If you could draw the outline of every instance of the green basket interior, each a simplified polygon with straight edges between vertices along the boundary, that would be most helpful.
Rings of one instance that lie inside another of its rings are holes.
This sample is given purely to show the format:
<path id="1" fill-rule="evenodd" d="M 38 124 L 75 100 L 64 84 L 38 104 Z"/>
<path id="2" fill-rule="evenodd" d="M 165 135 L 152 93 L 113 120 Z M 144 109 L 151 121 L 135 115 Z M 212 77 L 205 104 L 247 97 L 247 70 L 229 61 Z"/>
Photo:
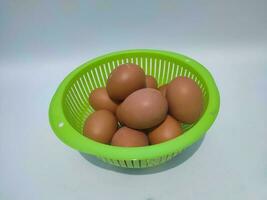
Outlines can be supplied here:
<path id="1" fill-rule="evenodd" d="M 157 79 L 159 86 L 170 82 L 174 78 L 178 76 L 183 76 L 188 77 L 192 79 L 198 84 L 202 91 L 204 98 L 204 104 L 206 108 L 208 101 L 207 95 L 208 95 L 205 84 L 201 81 L 201 77 L 192 70 L 186 63 L 180 62 L 177 60 L 170 60 L 165 57 L 146 55 L 141 56 L 137 54 L 137 55 L 124 56 L 120 58 L 116 57 L 105 60 L 90 66 L 90 65 L 80 74 L 74 80 L 69 86 L 66 91 L 64 102 L 63 101 L 65 114 L 70 123 L 78 132 L 82 133 L 82 131 L 85 119 L 93 112 L 94 112 L 93 108 L 89 105 L 88 100 L 89 94 L 95 89 L 101 87 L 105 87 L 109 75 L 114 68 L 121 64 L 128 63 L 134 63 L 139 65 L 145 71 L 146 75 L 152 75 Z M 185 125 L 184 123 L 183 128 L 187 129 L 192 125 Z"/>
<path id="2" fill-rule="evenodd" d="M 126 51 L 112 54 L 98 58 L 90 62 L 86 63 L 72 73 L 63 81 L 64 85 L 61 90 L 56 92 L 61 93 L 60 104 L 62 107 L 64 118 L 76 132 L 82 135 L 83 125 L 86 118 L 94 111 L 88 102 L 88 96 L 94 89 L 105 86 L 109 75 L 114 68 L 121 64 L 128 63 L 134 63 L 139 65 L 144 70 L 146 74 L 154 76 L 157 80 L 159 85 L 162 85 L 168 83 L 174 78 L 178 76 L 183 76 L 191 78 L 198 84 L 202 91 L 204 97 L 205 111 L 209 103 L 209 95 L 208 84 L 203 75 L 196 68 L 196 63 L 192 59 L 179 55 L 178 57 L 170 53 L 161 53 L 160 51 L 138 50 L 133 51 Z M 183 146 L 168 150 L 168 153 L 162 155 L 159 148 L 154 152 L 160 152 L 147 157 L 138 158 L 138 154 L 131 153 L 128 149 L 129 159 L 127 159 L 127 151 L 123 156 L 118 159 L 115 152 L 113 154 L 104 153 L 105 155 L 92 152 L 86 148 L 82 148 L 85 144 L 80 145 L 81 149 L 76 147 L 80 144 L 68 144 L 71 143 L 67 137 L 65 138 L 64 133 L 61 133 L 57 134 L 65 143 L 81 151 L 92 154 L 111 164 L 123 167 L 138 168 L 143 168 L 160 164 L 172 158 L 184 148 L 190 145 L 189 143 Z M 94 142 L 90 145 L 98 146 L 94 148 L 103 148 L 103 151 L 112 151 L 114 149 L 118 148 Z M 183 128 L 186 133 L 193 129 L 192 125 L 183 124 Z M 195 140 L 199 139 L 204 134 L 201 133 Z M 57 128 L 53 127 L 54 131 L 58 133 Z M 50 121 L 54 117 L 50 115 Z M 142 148 L 150 148 L 157 145 Z M 170 144 L 170 148 L 175 145 Z M 138 148 L 133 148 L 132 151 L 133 151 Z M 165 145 L 166 146 L 161 149 L 169 147 Z M 89 139 L 86 140 L 93 142 Z M 71 131 L 70 129 L 65 131 Z M 55 96 L 60 96 L 56 94 Z"/>

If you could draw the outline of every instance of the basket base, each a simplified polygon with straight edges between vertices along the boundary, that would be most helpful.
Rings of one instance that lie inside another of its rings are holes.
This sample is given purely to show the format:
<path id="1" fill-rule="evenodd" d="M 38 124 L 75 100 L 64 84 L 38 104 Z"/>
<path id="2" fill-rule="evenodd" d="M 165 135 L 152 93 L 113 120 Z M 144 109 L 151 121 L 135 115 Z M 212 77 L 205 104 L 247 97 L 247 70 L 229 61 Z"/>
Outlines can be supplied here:
<path id="1" fill-rule="evenodd" d="M 134 169 L 144 169 L 142 170 L 138 170 L 135 172 L 140 172 L 146 169 L 154 171 L 154 169 L 157 171 L 162 171 L 178 166 L 183 163 L 191 157 L 199 148 L 203 142 L 204 138 L 204 137 L 192 145 L 181 152 L 177 152 L 167 156 L 159 158 L 147 160 L 112 160 L 110 159 L 97 157 L 95 156 L 80 152 L 81 156 L 88 161 L 93 164 L 99 167 L 110 170 L 125 173 L 129 173 Z"/>

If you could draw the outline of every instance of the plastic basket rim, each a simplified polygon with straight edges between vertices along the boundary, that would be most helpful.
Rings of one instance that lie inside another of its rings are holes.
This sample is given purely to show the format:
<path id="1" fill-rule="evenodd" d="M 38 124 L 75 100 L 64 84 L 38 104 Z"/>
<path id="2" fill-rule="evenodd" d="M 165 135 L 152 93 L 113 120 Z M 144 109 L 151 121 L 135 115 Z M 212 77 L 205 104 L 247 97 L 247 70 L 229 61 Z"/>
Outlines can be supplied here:
<path id="1" fill-rule="evenodd" d="M 198 62 L 184 55 L 173 52 L 161 50 L 143 49 L 133 49 L 129 50 L 117 51 L 97 57 L 81 65 L 70 73 L 59 85 L 50 103 L 49 110 L 49 121 L 52 129 L 59 139 L 69 146 L 81 152 L 108 159 L 125 160 L 143 160 L 157 158 L 179 152 L 191 145 L 203 137 L 207 130 L 208 130 L 215 120 L 219 111 L 220 101 L 219 91 L 213 78 L 208 70 Z M 160 144 L 141 147 L 129 147 L 127 148 L 108 145 L 96 142 L 84 136 L 72 127 L 64 114 L 63 105 L 64 92 L 70 81 L 74 79 L 79 73 L 90 65 L 103 59 L 110 57 L 123 55 L 131 53 L 145 53 L 159 55 L 163 55 L 181 61 L 194 68 L 198 75 L 202 77 L 207 87 L 209 98 L 208 104 L 206 109 L 197 123 L 182 135 L 176 138 Z"/>

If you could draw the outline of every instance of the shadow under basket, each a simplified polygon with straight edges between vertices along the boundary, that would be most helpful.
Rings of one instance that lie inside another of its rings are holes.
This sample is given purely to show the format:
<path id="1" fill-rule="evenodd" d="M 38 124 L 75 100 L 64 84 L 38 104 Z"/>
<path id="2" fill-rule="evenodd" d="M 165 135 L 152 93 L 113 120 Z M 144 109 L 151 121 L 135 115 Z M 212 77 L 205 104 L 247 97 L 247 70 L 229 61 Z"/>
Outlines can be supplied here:
<path id="1" fill-rule="evenodd" d="M 69 146 L 81 152 L 95 156 L 107 163 L 121 167 L 132 168 L 143 168 L 152 167 L 163 163 L 173 158 L 184 149 L 201 139 L 214 121 L 218 113 L 220 101 L 218 89 L 210 73 L 202 65 L 190 58 L 176 53 L 166 51 L 138 49 L 136 50 L 129 50 L 116 52 L 105 55 L 92 60 L 82 65 L 68 75 L 59 86 L 51 101 L 49 111 L 49 118 L 51 127 L 59 139 Z M 190 78 L 198 84 L 202 91 L 204 99 L 204 111 L 200 119 L 195 124 L 191 125 L 183 124 L 184 133 L 180 136 L 164 143 L 142 147 L 118 147 L 99 143 L 88 138 L 82 135 L 83 125 L 87 117 L 94 111 L 88 102 L 88 96 L 94 89 L 105 86 L 106 82 L 111 71 L 119 65 L 125 63 L 134 63 L 139 65 L 145 71 L 146 75 L 152 75 L 157 79 L 159 86 L 168 83 L 174 78 L 178 76 L 182 76 Z"/>

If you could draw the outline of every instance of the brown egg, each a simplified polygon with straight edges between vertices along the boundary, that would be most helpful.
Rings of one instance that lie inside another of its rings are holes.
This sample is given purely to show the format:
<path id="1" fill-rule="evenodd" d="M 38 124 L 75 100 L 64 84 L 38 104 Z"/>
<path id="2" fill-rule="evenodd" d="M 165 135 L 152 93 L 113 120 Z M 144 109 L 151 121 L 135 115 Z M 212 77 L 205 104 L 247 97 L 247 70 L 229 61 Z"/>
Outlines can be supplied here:
<path id="1" fill-rule="evenodd" d="M 145 79 L 145 74 L 142 68 L 135 64 L 122 64 L 113 70 L 108 79 L 106 88 L 107 88 L 108 95 L 114 100 L 117 101 L 121 101 L 123 100 L 129 95 L 133 92 L 146 86 Z"/>
<path id="2" fill-rule="evenodd" d="M 164 142 L 172 139 L 177 137 L 182 134 L 182 130 L 181 125 L 178 121 L 169 115 L 168 115 L 164 121 L 158 126 L 151 131 L 148 135 L 150 143 L 151 144 L 156 144 Z"/>
<path id="3" fill-rule="evenodd" d="M 197 84 L 192 80 L 188 78 L 184 77 L 179 77 L 175 79 L 168 85 L 166 94 L 169 107 L 169 111 L 171 115 L 177 119 L 179 121 L 186 123 L 193 123 L 197 121 L 200 117 L 203 109 L 203 99 L 201 90 Z"/>
<path id="4" fill-rule="evenodd" d="M 123 127 L 119 129 L 114 135 L 111 142 L 111 145 L 117 146 L 128 147 L 137 147 L 144 146 L 148 145 L 148 139 L 145 133 L 127 127 Z"/>
<path id="5" fill-rule="evenodd" d="M 167 101 L 161 94 L 158 90 L 150 88 L 145 88 L 136 91 L 130 95 L 118 106 L 116 114 L 120 122 L 131 128 L 138 129 L 145 129 L 153 127 L 161 123 L 165 119 L 168 108 Z"/>
<path id="6" fill-rule="evenodd" d="M 147 75 L 146 78 L 145 82 L 146 80 L 146 87 L 148 88 L 152 88 L 157 89 L 157 82 L 155 78 L 153 76 Z"/>
<path id="7" fill-rule="evenodd" d="M 115 113 L 117 108 L 118 104 L 111 99 L 108 94 L 106 90 L 106 88 L 97 88 L 90 94 L 89 99 L 89 103 L 95 110 L 99 110 L 104 109 L 111 111 L 111 112 Z"/>
<path id="8" fill-rule="evenodd" d="M 165 84 L 161 86 L 158 88 L 158 89 L 164 97 L 166 97 L 167 85 L 169 84 Z"/>
<path id="9" fill-rule="evenodd" d="M 111 140 L 113 136 L 117 129 L 117 120 L 113 113 L 107 110 L 100 110 L 91 114 L 87 119 L 85 123 L 83 132 L 85 136 L 98 142 L 108 144 Z"/>

